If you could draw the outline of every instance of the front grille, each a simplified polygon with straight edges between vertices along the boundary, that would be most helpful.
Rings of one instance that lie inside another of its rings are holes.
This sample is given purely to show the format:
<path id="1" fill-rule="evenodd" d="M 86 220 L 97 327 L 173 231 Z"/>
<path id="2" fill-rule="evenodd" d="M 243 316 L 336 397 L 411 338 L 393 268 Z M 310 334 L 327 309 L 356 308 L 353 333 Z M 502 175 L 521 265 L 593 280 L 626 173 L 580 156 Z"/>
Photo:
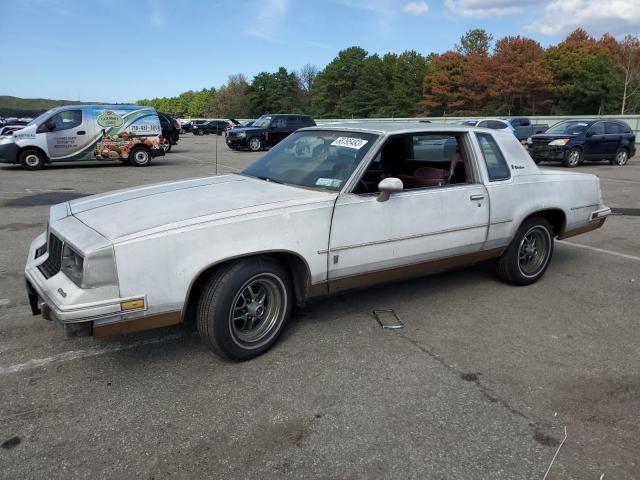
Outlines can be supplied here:
<path id="1" fill-rule="evenodd" d="M 49 279 L 60 271 L 61 267 L 63 248 L 63 243 L 57 236 L 50 232 L 48 246 L 49 256 L 38 268 L 45 278 Z"/>

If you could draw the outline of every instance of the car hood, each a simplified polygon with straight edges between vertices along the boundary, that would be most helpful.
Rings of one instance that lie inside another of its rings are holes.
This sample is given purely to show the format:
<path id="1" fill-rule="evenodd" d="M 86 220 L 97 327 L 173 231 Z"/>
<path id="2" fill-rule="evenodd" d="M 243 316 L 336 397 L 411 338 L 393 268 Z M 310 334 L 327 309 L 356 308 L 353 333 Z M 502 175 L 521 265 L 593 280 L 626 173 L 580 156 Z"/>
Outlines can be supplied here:
<path id="1" fill-rule="evenodd" d="M 578 135 L 562 134 L 556 134 L 540 133 L 542 134 L 538 134 L 531 136 L 532 140 L 546 140 L 551 141 L 556 139 L 569 138 L 575 137 Z"/>
<path id="2" fill-rule="evenodd" d="M 265 131 L 265 129 L 261 127 L 235 127 L 230 130 L 234 133 L 247 132 L 247 133 L 256 132 L 261 132 Z"/>
<path id="3" fill-rule="evenodd" d="M 199 222 L 213 221 L 227 217 L 258 212 L 264 210 L 328 200 L 335 196 L 333 193 L 289 186 L 234 174 L 157 184 L 122 190 L 81 198 L 69 202 L 70 213 L 91 228 L 112 241 L 143 232 L 153 233 L 154 229 L 176 228 Z"/>

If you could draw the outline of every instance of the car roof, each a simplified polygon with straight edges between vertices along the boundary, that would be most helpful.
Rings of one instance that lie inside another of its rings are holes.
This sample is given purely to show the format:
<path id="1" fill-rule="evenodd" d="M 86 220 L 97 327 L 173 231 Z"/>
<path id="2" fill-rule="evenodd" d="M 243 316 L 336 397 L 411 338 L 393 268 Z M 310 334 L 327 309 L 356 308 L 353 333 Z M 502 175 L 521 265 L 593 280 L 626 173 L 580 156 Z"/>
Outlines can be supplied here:
<path id="1" fill-rule="evenodd" d="M 354 131 L 366 133 L 391 134 L 421 132 L 441 132 L 444 130 L 448 132 L 458 132 L 463 133 L 473 131 L 492 132 L 498 132 L 497 130 L 447 123 L 426 123 L 417 121 L 413 122 L 395 122 L 373 121 L 371 122 L 347 122 L 320 124 L 314 127 L 307 127 L 300 130 L 333 130 Z"/>

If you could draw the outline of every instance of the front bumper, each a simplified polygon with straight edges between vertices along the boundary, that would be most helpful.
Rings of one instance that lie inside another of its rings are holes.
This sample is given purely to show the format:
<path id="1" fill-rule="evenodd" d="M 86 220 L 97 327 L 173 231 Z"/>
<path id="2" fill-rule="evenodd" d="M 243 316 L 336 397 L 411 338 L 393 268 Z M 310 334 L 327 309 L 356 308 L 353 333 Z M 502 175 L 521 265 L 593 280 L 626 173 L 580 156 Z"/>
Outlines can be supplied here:
<path id="1" fill-rule="evenodd" d="M 0 142 L 0 163 L 9 163 L 14 164 L 19 162 L 17 157 L 18 151 L 18 147 L 15 142 L 9 141 L 10 142 L 4 141 L 6 142 Z"/>
<path id="2" fill-rule="evenodd" d="M 566 150 L 564 146 L 559 146 L 551 147 L 547 145 L 541 146 L 537 146 L 535 144 L 531 145 L 528 145 L 528 150 L 532 158 L 543 161 L 545 160 L 550 161 L 562 161 L 564 158 Z"/>
<path id="3" fill-rule="evenodd" d="M 232 137 L 231 135 L 227 135 L 226 140 L 227 145 L 231 147 L 232 148 L 247 148 L 247 137 Z"/>

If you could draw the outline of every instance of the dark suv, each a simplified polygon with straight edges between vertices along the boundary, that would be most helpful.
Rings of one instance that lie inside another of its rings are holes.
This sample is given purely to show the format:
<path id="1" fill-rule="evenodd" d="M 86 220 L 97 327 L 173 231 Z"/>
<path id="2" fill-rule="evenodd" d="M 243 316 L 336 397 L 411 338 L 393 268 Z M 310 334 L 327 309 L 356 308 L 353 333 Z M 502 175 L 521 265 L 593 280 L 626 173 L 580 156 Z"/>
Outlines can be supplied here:
<path id="1" fill-rule="evenodd" d="M 527 140 L 529 152 L 536 163 L 543 161 L 561 161 L 565 167 L 574 167 L 586 160 L 607 160 L 613 165 L 625 165 L 631 157 L 635 156 L 635 135 L 629 126 L 624 122 L 616 120 L 568 120 L 556 124 L 544 133 L 534 135 Z"/>
<path id="2" fill-rule="evenodd" d="M 251 127 L 236 127 L 227 132 L 226 142 L 229 147 L 236 150 L 247 148 L 252 151 L 259 151 L 265 148 L 272 147 L 292 133 L 297 130 L 305 127 L 316 126 L 315 122 L 310 116 L 297 114 L 266 114 L 255 120 Z"/>
<path id="3" fill-rule="evenodd" d="M 162 146 L 166 153 L 170 152 L 172 146 L 177 144 L 181 127 L 178 121 L 166 113 L 158 112 L 158 116 L 160 121 L 163 138 L 163 144 Z"/>

